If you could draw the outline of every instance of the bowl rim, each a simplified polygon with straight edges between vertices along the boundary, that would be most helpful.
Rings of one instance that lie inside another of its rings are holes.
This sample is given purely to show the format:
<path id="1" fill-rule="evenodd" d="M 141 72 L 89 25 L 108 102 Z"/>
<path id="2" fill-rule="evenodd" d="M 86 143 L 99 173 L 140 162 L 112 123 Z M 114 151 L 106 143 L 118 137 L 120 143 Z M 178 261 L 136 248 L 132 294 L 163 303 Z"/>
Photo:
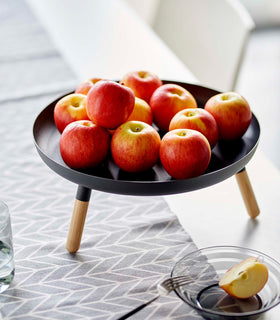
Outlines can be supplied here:
<path id="1" fill-rule="evenodd" d="M 224 313 L 207 309 L 200 308 L 195 304 L 182 298 L 180 294 L 178 289 L 173 290 L 179 298 L 184 302 L 200 313 L 202 312 L 206 314 L 211 315 L 227 317 L 236 317 L 237 315 L 240 317 L 251 316 L 260 314 L 265 312 L 277 306 L 280 302 L 280 292 L 278 300 L 271 305 L 265 307 L 258 310 L 250 311 L 238 314 L 233 312 Z M 213 246 L 203 247 L 202 248 L 194 250 L 184 256 L 176 262 L 172 269 L 171 274 L 172 278 L 175 267 L 182 261 L 188 257 L 194 254 L 202 252 L 206 250 L 229 249 L 242 250 L 246 250 L 255 254 L 261 255 L 274 263 L 280 267 L 280 263 L 274 258 L 258 250 L 253 249 L 246 247 L 231 245 L 217 245 Z M 279 281 L 280 284 L 280 278 Z"/>

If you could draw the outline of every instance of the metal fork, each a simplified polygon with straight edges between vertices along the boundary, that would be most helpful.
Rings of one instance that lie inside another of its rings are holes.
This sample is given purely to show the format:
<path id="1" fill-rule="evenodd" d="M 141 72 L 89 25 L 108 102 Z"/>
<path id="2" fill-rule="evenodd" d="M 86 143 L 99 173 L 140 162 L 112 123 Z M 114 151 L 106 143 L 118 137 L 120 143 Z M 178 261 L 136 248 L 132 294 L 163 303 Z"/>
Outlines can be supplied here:
<path id="1" fill-rule="evenodd" d="M 165 296 L 169 294 L 172 291 L 179 287 L 187 284 L 191 282 L 191 278 L 187 276 L 179 276 L 175 277 L 166 279 L 162 282 L 157 285 L 158 295 L 152 299 L 148 301 L 137 307 L 121 317 L 116 320 L 123 320 L 128 318 L 150 304 L 161 296 Z"/>

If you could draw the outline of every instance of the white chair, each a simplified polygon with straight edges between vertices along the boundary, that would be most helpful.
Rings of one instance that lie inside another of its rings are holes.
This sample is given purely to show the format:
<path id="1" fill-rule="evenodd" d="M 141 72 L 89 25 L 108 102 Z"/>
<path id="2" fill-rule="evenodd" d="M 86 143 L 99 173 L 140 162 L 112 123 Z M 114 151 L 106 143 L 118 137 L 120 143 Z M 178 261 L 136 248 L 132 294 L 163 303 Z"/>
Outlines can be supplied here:
<path id="1" fill-rule="evenodd" d="M 208 86 L 221 91 L 225 91 L 234 90 L 242 61 L 243 56 L 249 36 L 254 27 L 254 22 L 242 4 L 236 0 L 160 0 L 157 4 L 157 11 L 153 15 L 153 20 L 151 24 L 154 30 L 179 58 L 193 73 L 201 83 Z"/>
<path id="2" fill-rule="evenodd" d="M 202 84 L 220 91 L 231 91 L 235 90 L 237 79 L 249 36 L 255 25 L 252 19 L 246 10 L 238 0 L 160 0 L 157 4 L 157 10 L 153 15 L 153 19 L 150 23 L 155 31 L 161 38 L 173 51 L 182 62 L 186 65 Z M 248 213 L 251 218 L 255 218 L 260 212 L 248 175 L 245 168 L 235 175 Z"/>

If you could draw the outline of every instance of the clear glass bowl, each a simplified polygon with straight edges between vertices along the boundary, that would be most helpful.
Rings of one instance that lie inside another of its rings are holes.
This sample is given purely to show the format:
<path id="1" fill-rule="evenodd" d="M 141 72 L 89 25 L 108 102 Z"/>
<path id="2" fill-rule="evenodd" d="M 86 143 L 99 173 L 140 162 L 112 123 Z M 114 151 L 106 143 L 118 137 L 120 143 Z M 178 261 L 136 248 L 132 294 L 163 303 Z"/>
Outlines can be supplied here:
<path id="1" fill-rule="evenodd" d="M 217 246 L 200 249 L 189 254 L 176 263 L 172 271 L 172 277 L 183 275 L 187 275 L 193 279 L 189 284 L 175 290 L 176 294 L 185 302 L 193 308 L 202 316 L 206 319 L 215 320 L 231 320 L 235 319 L 250 320 L 258 318 L 261 314 L 276 306 L 280 301 L 280 265 L 277 261 L 263 253 L 250 249 L 233 246 Z M 247 299 L 234 299 L 218 286 L 218 282 L 228 269 L 248 257 L 256 257 L 258 260 L 266 265 L 269 271 L 269 277 L 267 282 L 263 289 L 254 297 Z"/>

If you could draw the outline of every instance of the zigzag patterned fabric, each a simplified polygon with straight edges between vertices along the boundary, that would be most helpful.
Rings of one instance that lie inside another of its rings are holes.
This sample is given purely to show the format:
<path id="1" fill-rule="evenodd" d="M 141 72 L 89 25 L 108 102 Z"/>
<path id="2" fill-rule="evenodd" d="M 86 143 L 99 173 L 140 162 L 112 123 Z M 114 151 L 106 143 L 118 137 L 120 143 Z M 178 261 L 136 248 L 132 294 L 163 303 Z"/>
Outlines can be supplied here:
<path id="1" fill-rule="evenodd" d="M 142 197 L 115 195 L 93 191 L 86 221 L 81 247 L 77 254 L 70 254 L 66 251 L 65 246 L 77 186 L 52 172 L 41 160 L 34 147 L 32 133 L 32 125 L 38 113 L 55 98 L 72 89 L 77 82 L 71 70 L 63 60 L 38 22 L 30 11 L 27 4 L 23 0 L 0 1 L 0 40 L 2 44 L 0 54 L 0 67 L 1 71 L 0 84 L 0 198 L 9 206 L 11 214 L 15 255 L 16 274 L 11 287 L 0 296 L 0 319 L 41 320 L 67 319 L 115 319 L 155 295 L 157 283 L 170 275 L 171 270 L 176 261 L 186 254 L 197 248 L 190 237 L 184 230 L 162 197 Z M 163 297 L 134 316 L 133 319 L 202 319 L 198 315 L 172 293 L 167 297 Z"/>

